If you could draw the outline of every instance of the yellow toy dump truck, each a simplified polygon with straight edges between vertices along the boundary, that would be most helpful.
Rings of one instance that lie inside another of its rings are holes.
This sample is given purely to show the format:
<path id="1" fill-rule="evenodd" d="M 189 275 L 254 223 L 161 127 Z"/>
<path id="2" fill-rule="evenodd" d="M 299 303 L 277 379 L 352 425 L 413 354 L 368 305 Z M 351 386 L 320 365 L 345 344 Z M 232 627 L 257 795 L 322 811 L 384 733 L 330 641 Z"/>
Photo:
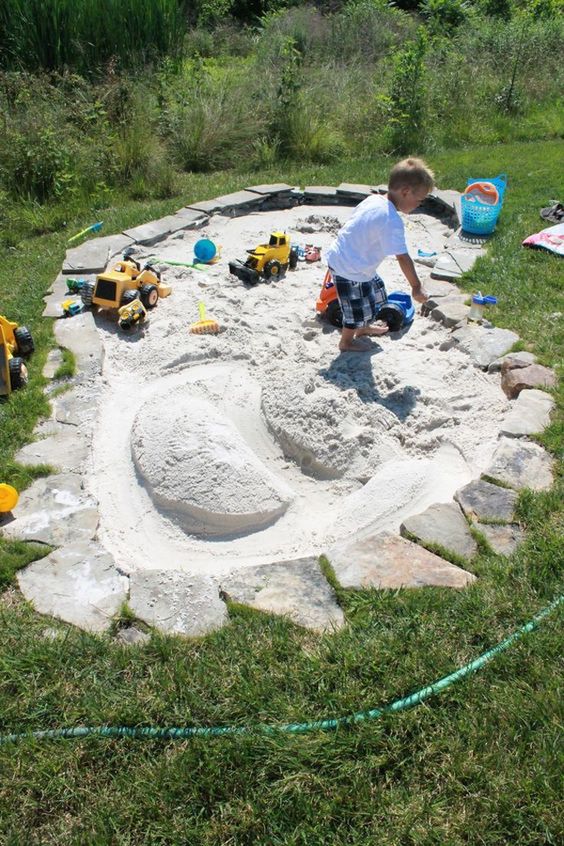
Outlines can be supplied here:
<path id="1" fill-rule="evenodd" d="M 0 395 L 8 395 L 14 390 L 27 384 L 28 374 L 24 359 L 34 351 L 34 343 L 31 333 L 27 328 L 9 320 L 0 314 Z"/>
<path id="2" fill-rule="evenodd" d="M 262 244 L 252 249 L 247 250 L 248 258 L 244 263 L 238 260 L 229 263 L 229 272 L 249 284 L 256 284 L 263 278 L 268 281 L 283 277 L 289 266 L 292 270 L 298 265 L 298 250 L 291 248 L 289 236 L 285 232 L 276 231 L 271 234 L 268 244 Z"/>
<path id="3" fill-rule="evenodd" d="M 126 253 L 121 261 L 117 262 L 114 267 L 96 276 L 95 283 L 87 282 L 80 288 L 80 294 L 84 306 L 118 310 L 122 306 L 139 299 L 146 309 L 153 309 L 157 304 L 159 299 L 170 295 L 172 288 L 162 282 L 160 274 L 152 266 L 146 265 L 142 270 L 139 263 Z"/>

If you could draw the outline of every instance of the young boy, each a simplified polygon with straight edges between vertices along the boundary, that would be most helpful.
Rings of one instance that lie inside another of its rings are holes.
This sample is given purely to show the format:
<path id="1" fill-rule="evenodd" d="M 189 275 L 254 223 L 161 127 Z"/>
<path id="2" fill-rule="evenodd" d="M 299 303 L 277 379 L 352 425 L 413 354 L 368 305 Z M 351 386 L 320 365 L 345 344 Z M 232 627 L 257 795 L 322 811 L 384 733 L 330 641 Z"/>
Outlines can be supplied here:
<path id="1" fill-rule="evenodd" d="M 350 218 L 341 229 L 327 253 L 327 262 L 335 284 L 343 315 L 343 325 L 339 346 L 341 352 L 369 350 L 359 339 L 364 336 L 382 335 L 388 331 L 388 326 L 380 322 L 371 327 L 378 311 L 387 300 L 385 284 L 375 270 L 388 255 L 395 255 L 402 271 L 411 287 L 413 299 L 423 304 L 427 298 L 407 249 L 403 222 L 398 212 L 408 213 L 417 208 L 434 186 L 434 174 L 420 158 L 408 158 L 395 165 L 390 172 L 387 195 L 371 195 L 358 205 Z"/>

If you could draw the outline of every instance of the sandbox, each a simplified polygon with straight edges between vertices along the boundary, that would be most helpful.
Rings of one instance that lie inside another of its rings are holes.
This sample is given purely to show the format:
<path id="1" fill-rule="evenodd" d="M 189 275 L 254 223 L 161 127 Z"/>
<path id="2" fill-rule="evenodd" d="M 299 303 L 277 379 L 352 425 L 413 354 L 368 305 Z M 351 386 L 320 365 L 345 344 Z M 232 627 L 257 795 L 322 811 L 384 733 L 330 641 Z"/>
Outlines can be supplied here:
<path id="1" fill-rule="evenodd" d="M 54 415 L 38 432 L 44 439 L 25 448 L 19 458 L 29 463 L 50 457 L 63 473 L 42 489 L 43 512 L 31 501 L 7 532 L 51 542 L 48 526 L 57 524 L 57 551 L 20 574 L 20 586 L 39 608 L 88 628 L 104 629 L 125 598 L 141 620 L 167 631 L 199 635 L 228 621 L 224 600 L 230 597 L 319 630 L 343 625 L 344 617 L 318 565 L 319 555 L 327 554 L 344 586 L 400 587 L 433 584 L 463 587 L 475 576 L 418 546 L 404 528 L 415 515 L 431 514 L 463 537 L 462 551 L 469 562 L 476 547 L 465 518 L 472 512 L 458 494 L 486 473 L 495 476 L 496 457 L 511 433 L 503 430 L 511 404 L 501 389 L 497 360 L 518 338 L 511 332 L 466 324 L 464 299 L 452 282 L 430 278 L 430 267 L 417 268 L 432 300 L 427 310 L 401 331 L 372 340 L 369 352 L 338 354 L 338 330 L 316 315 L 315 302 L 325 274 L 324 262 L 302 263 L 280 279 L 251 286 L 229 274 L 228 263 L 278 230 L 289 232 L 293 243 L 319 245 L 322 257 L 352 205 L 303 205 L 239 214 L 207 214 L 149 245 L 128 240 L 138 261 L 152 260 L 174 292 L 159 303 L 139 330 L 127 335 L 118 330 L 115 315 L 102 311 L 57 322 L 60 345 L 78 344 L 79 371 L 70 397 L 53 399 Z M 441 253 L 456 234 L 453 219 L 418 211 L 405 218 L 409 252 Z M 195 240 L 206 237 L 221 246 L 221 260 L 200 270 L 167 262 L 192 262 Z M 200 300 L 222 328 L 218 335 L 192 335 L 188 326 L 197 319 Z M 379 267 L 389 292 L 410 290 L 393 258 Z M 526 463 L 535 460 L 544 473 L 538 487 L 550 485 L 550 469 L 529 443 Z M 515 494 L 507 490 L 503 506 L 510 524 Z M 48 315 L 66 278 L 62 275 L 46 309 Z M 57 590 L 67 598 L 64 611 L 53 598 Z M 476 245 L 467 246 L 472 264 Z"/>

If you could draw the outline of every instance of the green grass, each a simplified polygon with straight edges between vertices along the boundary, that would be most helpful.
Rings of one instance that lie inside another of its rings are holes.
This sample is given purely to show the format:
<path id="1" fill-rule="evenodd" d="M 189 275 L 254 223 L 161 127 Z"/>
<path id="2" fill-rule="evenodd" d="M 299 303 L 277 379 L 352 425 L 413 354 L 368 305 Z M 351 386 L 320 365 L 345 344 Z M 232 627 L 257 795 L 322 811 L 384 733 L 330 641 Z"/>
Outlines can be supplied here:
<path id="1" fill-rule="evenodd" d="M 397 846 L 545 846 L 562 842 L 561 783 L 561 611 L 477 674 L 416 709 L 332 734 L 162 742 L 134 740 L 49 741 L 0 747 L 0 844 L 193 844 L 199 846 L 366 846 L 375 843 Z M 447 674 L 496 644 L 562 591 L 562 487 L 559 475 L 552 491 L 520 495 L 517 518 L 527 529 L 526 541 L 509 560 L 492 554 L 484 544 L 470 568 L 479 578 L 468 590 L 337 591 L 348 625 L 336 634 L 318 637 L 285 621 L 230 604 L 230 625 L 207 638 L 188 640 L 154 634 L 145 646 L 128 648 L 38 615 L 11 588 L 0 597 L 0 732 L 78 725 L 206 725 L 301 721 L 342 715 L 387 703 Z M 491 319 L 520 333 L 524 345 L 549 365 L 558 366 L 562 348 L 561 323 L 548 317 L 562 309 L 562 261 L 521 247 L 521 239 L 542 226 L 537 210 L 564 192 L 556 142 L 473 149 L 429 157 L 441 187 L 464 188 L 466 177 L 509 172 L 509 194 L 488 256 L 463 281 L 463 288 L 496 294 L 500 299 Z M 65 232 L 29 240 L 0 257 L 0 298 L 7 313 L 31 326 L 38 339 L 29 388 L 0 403 L 0 477 L 24 487 L 37 473 L 13 464 L 13 452 L 30 437 L 36 415 L 43 411 L 41 367 L 51 340 L 49 321 L 41 320 L 41 295 L 55 276 L 64 256 Z M 166 202 L 116 202 L 104 212 L 106 234 L 165 214 L 187 203 L 260 182 L 328 184 L 383 181 L 390 162 L 381 158 L 299 169 L 187 177 L 181 195 Z M 3 582 L 45 548 L 0 541 Z M 557 455 L 562 445 L 562 395 L 559 389 L 557 414 L 540 440 Z M 87 209 L 68 226 L 76 232 L 90 221 Z M 131 611 L 124 605 L 116 626 L 132 623 Z"/>

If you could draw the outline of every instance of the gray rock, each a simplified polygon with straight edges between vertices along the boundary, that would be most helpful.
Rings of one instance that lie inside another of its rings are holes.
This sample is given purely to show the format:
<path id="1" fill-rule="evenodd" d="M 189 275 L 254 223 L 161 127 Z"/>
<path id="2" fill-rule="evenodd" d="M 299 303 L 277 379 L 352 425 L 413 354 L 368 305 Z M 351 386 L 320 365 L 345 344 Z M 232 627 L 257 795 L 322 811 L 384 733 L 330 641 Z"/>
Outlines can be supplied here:
<path id="1" fill-rule="evenodd" d="M 84 386 L 80 386 L 55 397 L 51 400 L 53 411 L 52 418 L 62 424 L 81 427 L 83 433 L 92 424 L 97 413 L 97 404 L 93 399 L 91 391 L 85 392 Z"/>
<path id="2" fill-rule="evenodd" d="M 276 194 L 288 194 L 293 190 L 293 186 L 283 183 L 277 183 L 273 184 L 264 184 L 247 187 L 245 190 L 263 195 Z"/>
<path id="3" fill-rule="evenodd" d="M 78 299 L 80 302 L 80 298 L 69 293 L 67 288 L 66 279 L 62 272 L 56 278 L 48 294 L 44 297 L 45 307 L 43 313 L 43 317 L 60 317 L 64 314 L 60 303 L 67 299 Z"/>
<path id="4" fill-rule="evenodd" d="M 401 537 L 388 533 L 381 533 L 356 541 L 338 546 L 329 552 L 328 557 L 339 581 L 346 588 L 361 588 L 396 589 L 401 587 L 416 588 L 427 586 L 440 586 L 461 588 L 475 581 L 475 576 L 417 545 Z"/>
<path id="5" fill-rule="evenodd" d="M 54 551 L 44 558 L 31 564 L 17 573 L 17 579 L 23 595 L 33 603 L 36 611 L 56 617 L 88 631 L 103 631 L 110 626 L 112 619 L 126 598 L 127 590 L 127 579 L 119 574 L 111 555 L 98 544 L 91 542 L 79 542 Z"/>
<path id="6" fill-rule="evenodd" d="M 220 580 L 222 592 L 230 599 L 268 613 L 287 615 L 294 623 L 318 631 L 330 630 L 340 628 L 344 623 L 344 615 L 336 601 L 334 592 L 324 577 L 317 559 L 312 557 L 247 568 L 241 568 Z"/>
<path id="7" fill-rule="evenodd" d="M 466 516 L 472 519 L 480 520 L 484 519 L 512 521 L 515 507 L 518 496 L 516 492 L 480 479 L 471 482 L 456 492 L 453 498 L 458 502 Z"/>
<path id="8" fill-rule="evenodd" d="M 122 233 L 105 237 L 92 239 L 77 247 L 67 251 L 62 270 L 64 274 L 73 274 L 98 273 L 104 270 L 111 256 L 122 252 L 134 243 L 132 239 Z"/>
<path id="9" fill-rule="evenodd" d="M 130 626 L 128 627 L 119 629 L 116 636 L 116 639 L 125 645 L 142 645 L 150 640 L 150 635 L 146 632 L 142 631 L 134 626 Z"/>
<path id="10" fill-rule="evenodd" d="M 448 251 L 464 249 L 465 250 L 478 250 L 483 251 L 489 239 L 489 236 L 476 235 L 463 231 L 460 227 L 452 233 L 446 241 L 445 246 Z M 460 221 L 461 218 L 460 205 L 456 212 Z M 460 204 L 460 197 L 458 203 Z"/>
<path id="11" fill-rule="evenodd" d="M 553 460 L 543 448 L 536 444 L 527 441 L 502 438 L 499 445 L 494 454 L 491 464 L 485 474 L 518 489 L 527 488 L 534 490 L 546 490 L 552 486 L 552 478 Z"/>
<path id="12" fill-rule="evenodd" d="M 431 506 L 421 513 L 408 518 L 400 525 L 400 532 L 404 536 L 408 533 L 421 542 L 438 544 L 462 557 L 469 559 L 477 553 L 477 544 L 459 507 L 454 503 L 438 503 Z"/>
<path id="13" fill-rule="evenodd" d="M 62 546 L 80 541 L 90 541 L 95 535 L 99 520 L 96 501 L 84 492 L 81 476 L 68 473 L 38 479 L 21 494 L 15 512 L 15 520 L 2 530 L 5 537 L 45 543 L 54 546 Z"/>
<path id="14" fill-rule="evenodd" d="M 27 466 L 41 464 L 46 464 L 54 466 L 62 472 L 80 472 L 89 453 L 88 444 L 85 438 L 74 429 L 70 431 L 64 431 L 24 446 L 15 456 L 17 461 Z"/>
<path id="15" fill-rule="evenodd" d="M 471 323 L 454 330 L 451 335 L 451 339 L 460 350 L 468 354 L 476 366 L 485 369 L 495 360 L 506 353 L 519 339 L 517 334 L 509 330 L 492 327 L 486 327 L 475 323 Z"/>
<path id="16" fill-rule="evenodd" d="M 104 356 L 104 349 L 97 330 L 92 312 L 87 311 L 67 320 L 56 321 L 54 325 L 54 334 L 58 344 L 70 350 L 75 355 L 77 371 L 87 377 L 93 377 L 101 373 Z"/>
<path id="17" fill-rule="evenodd" d="M 516 524 L 500 526 L 501 525 L 494 525 L 478 524 L 476 528 L 483 534 L 491 547 L 496 554 L 506 556 L 510 556 L 524 540 L 525 532 Z"/>
<path id="18" fill-rule="evenodd" d="M 336 190 L 338 196 L 346 200 L 350 200 L 361 201 L 372 194 L 373 190 L 371 186 L 363 184 L 341 183 Z"/>
<path id="19" fill-rule="evenodd" d="M 152 245 L 165 238 L 173 232 L 172 228 L 173 216 L 169 215 L 158 220 L 152 221 L 124 231 L 124 234 L 134 242 L 145 245 Z"/>
<path id="20" fill-rule="evenodd" d="M 536 356 L 529 352 L 522 351 L 510 353 L 494 361 L 489 365 L 488 370 L 490 372 L 498 372 L 502 370 L 508 370 L 518 368 L 527 367 L 537 361 Z"/>
<path id="21" fill-rule="evenodd" d="M 139 619 L 163 632 L 192 636 L 199 636 L 218 629 L 228 621 L 226 605 L 221 601 L 216 583 L 208 576 L 192 573 L 169 570 L 140 570 L 130 574 L 130 590 L 129 607 Z"/>
<path id="22" fill-rule="evenodd" d="M 264 201 L 264 196 L 251 191 L 239 191 L 233 193 L 215 198 L 215 201 L 218 205 L 219 212 L 223 215 L 234 217 L 246 214 L 250 211 L 260 209 Z"/>
<path id="23" fill-rule="evenodd" d="M 306 186 L 304 189 L 304 201 L 306 204 L 321 205 L 335 205 L 342 202 L 342 198 L 337 194 L 337 190 L 335 187 L 327 186 Z"/>
<path id="24" fill-rule="evenodd" d="M 49 351 L 45 365 L 41 374 L 46 378 L 53 379 L 56 372 L 63 361 L 63 354 L 60 348 L 54 348 Z"/>
<path id="25" fill-rule="evenodd" d="M 485 251 L 477 251 L 477 250 L 466 252 L 451 250 L 440 255 L 437 259 L 431 271 L 431 278 L 436 279 L 443 279 L 449 281 L 461 277 L 463 273 L 471 270 L 477 259 L 480 255 L 485 255 Z"/>
<path id="26" fill-rule="evenodd" d="M 504 370 L 502 365 L 502 371 L 501 386 L 506 395 L 510 398 L 518 397 L 522 390 L 540 387 L 554 387 L 556 384 L 556 378 L 554 372 L 550 369 L 537 364 L 534 364 L 526 367 Z"/>
<path id="27" fill-rule="evenodd" d="M 459 220 L 460 218 L 458 212 L 460 205 L 460 192 L 448 189 L 446 190 L 435 188 L 431 194 L 432 198 L 442 203 L 445 210 L 446 211 L 456 215 Z"/>
<path id="28" fill-rule="evenodd" d="M 436 306 L 431 313 L 431 318 L 439 322 L 447 328 L 452 328 L 467 318 L 470 308 L 461 301 L 454 301 L 450 296 L 445 301 Z"/>
<path id="29" fill-rule="evenodd" d="M 541 432 L 549 425 L 551 412 L 554 406 L 554 400 L 550 395 L 542 391 L 531 389 L 522 391 L 514 402 L 510 411 L 505 417 L 500 430 L 501 434 L 511 437 L 520 437 Z"/>

